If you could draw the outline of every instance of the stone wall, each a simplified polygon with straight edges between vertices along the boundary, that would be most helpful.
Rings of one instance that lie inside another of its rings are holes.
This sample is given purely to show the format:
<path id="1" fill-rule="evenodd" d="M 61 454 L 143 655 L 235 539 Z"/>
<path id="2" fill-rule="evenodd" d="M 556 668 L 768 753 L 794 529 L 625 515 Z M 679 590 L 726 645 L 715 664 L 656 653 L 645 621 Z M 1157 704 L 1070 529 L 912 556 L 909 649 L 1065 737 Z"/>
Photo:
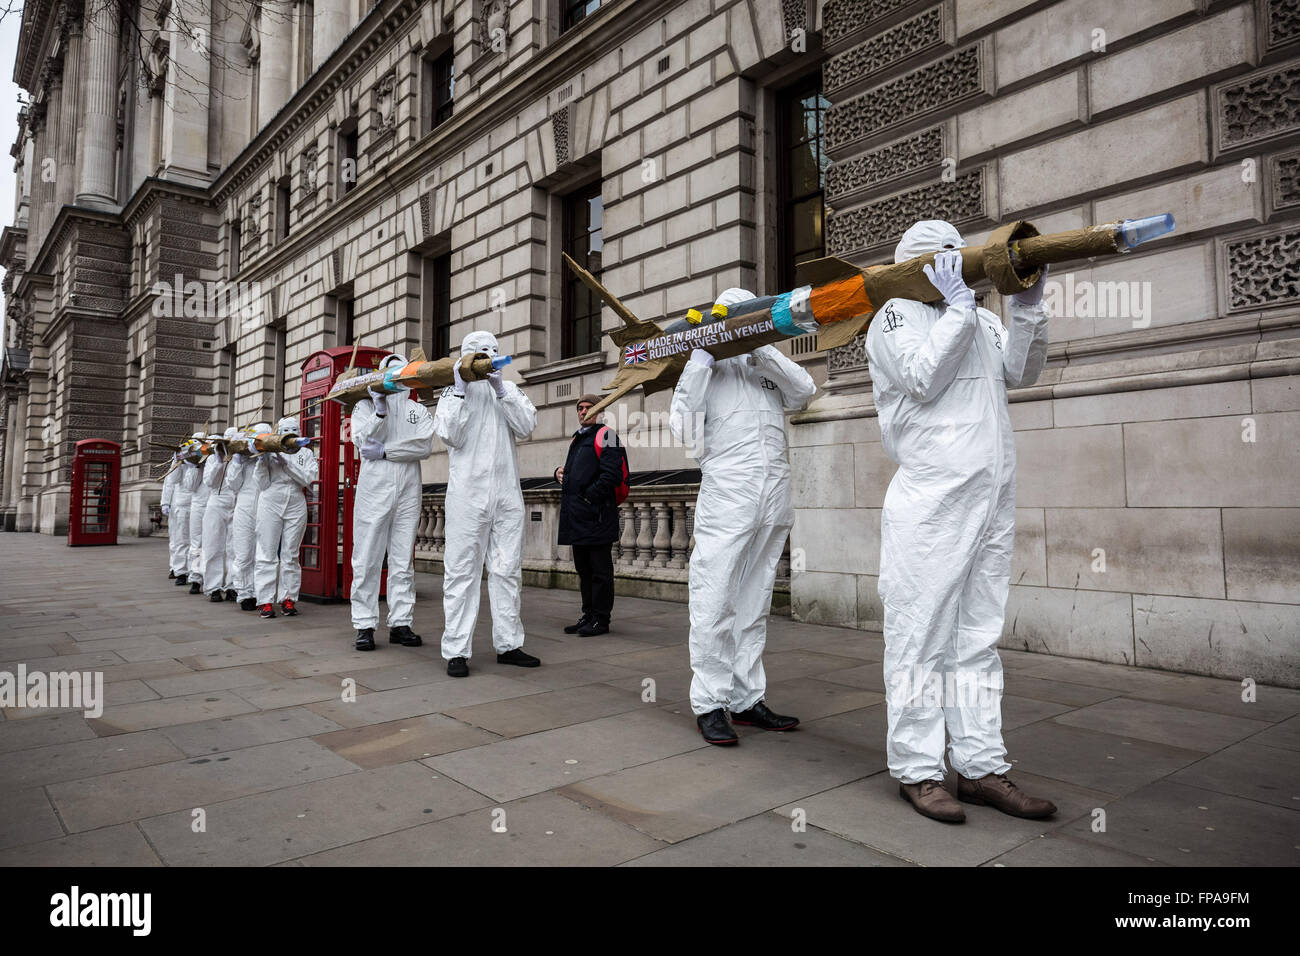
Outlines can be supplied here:
<path id="1" fill-rule="evenodd" d="M 1019 649 L 1300 686 L 1300 475 L 1300 203 L 1295 174 L 1300 129 L 1298 4 L 1289 0 L 1201 4 L 1192 0 L 914 3 L 829 0 L 825 10 L 833 165 L 829 174 L 829 245 L 860 265 L 889 259 L 900 231 L 917 218 L 951 218 L 973 244 L 984 240 L 992 223 L 1030 217 L 1044 232 L 1170 211 L 1178 232 L 1128 257 L 1062 266 L 1053 275 L 1050 363 L 1036 385 L 1010 394 L 1018 455 L 1017 541 L 1003 645 Z M 805 620 L 880 628 L 882 615 L 877 589 L 880 506 L 894 468 L 882 451 L 861 341 L 831 356 L 827 393 L 791 429 L 798 514 L 792 545 L 807 561 L 792 583 L 794 615 Z M 977 289 L 994 312 L 1004 306 L 997 293 Z"/>

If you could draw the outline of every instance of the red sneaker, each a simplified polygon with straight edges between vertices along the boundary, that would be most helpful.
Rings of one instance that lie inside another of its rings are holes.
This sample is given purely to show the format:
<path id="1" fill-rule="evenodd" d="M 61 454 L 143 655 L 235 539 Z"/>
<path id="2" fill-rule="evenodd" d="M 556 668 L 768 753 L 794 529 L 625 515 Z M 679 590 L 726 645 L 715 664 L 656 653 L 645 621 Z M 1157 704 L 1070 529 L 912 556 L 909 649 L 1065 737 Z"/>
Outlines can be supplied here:
<path id="1" fill-rule="evenodd" d="M 296 616 L 298 613 L 294 601 L 287 599 L 281 602 L 281 610 L 285 616 Z"/>
<path id="2" fill-rule="evenodd" d="M 276 615 L 272 604 L 268 603 L 261 606 L 259 617 L 265 619 L 270 618 L 274 618 Z"/>

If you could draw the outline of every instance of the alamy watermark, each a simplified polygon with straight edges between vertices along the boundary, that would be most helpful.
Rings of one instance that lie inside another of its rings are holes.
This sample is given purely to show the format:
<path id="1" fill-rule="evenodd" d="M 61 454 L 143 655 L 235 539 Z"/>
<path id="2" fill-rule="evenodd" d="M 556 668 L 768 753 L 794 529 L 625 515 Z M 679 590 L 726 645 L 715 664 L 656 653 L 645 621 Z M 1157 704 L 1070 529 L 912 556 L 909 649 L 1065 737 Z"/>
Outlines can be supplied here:
<path id="1" fill-rule="evenodd" d="M 0 708 L 59 708 L 82 709 L 84 718 L 93 719 L 103 714 L 103 694 L 104 676 L 102 672 L 58 672 L 28 671 L 26 664 L 18 664 L 16 672 L 0 671 Z"/>

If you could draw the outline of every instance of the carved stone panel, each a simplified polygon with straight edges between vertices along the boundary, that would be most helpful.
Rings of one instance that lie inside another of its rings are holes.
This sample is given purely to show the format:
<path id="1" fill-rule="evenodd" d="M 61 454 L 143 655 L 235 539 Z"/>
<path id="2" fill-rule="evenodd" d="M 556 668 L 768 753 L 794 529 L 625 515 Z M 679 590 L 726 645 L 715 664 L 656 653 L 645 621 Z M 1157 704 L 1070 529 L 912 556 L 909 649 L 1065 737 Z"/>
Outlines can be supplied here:
<path id="1" fill-rule="evenodd" d="M 831 349 L 827 354 L 828 371 L 831 375 L 861 369 L 866 369 L 868 365 L 866 346 L 866 333 L 859 335 L 846 345 Z"/>
<path id="2" fill-rule="evenodd" d="M 1300 130 L 1300 63 L 1289 63 L 1250 74 L 1220 85 L 1214 89 L 1215 112 L 1214 122 L 1217 151 L 1222 152 L 1262 142 Z"/>
<path id="3" fill-rule="evenodd" d="M 832 165 L 827 169 L 826 198 L 833 206 L 838 199 L 867 190 L 875 190 L 888 183 L 928 171 L 939 172 L 944 157 L 953 153 L 945 142 L 946 130 L 941 126 L 935 126 Z"/>
<path id="4" fill-rule="evenodd" d="M 1271 51 L 1300 40 L 1300 0 L 1267 0 L 1264 4 L 1264 44 L 1266 51 Z"/>
<path id="5" fill-rule="evenodd" d="M 944 7 L 935 6 L 831 58 L 824 69 L 824 89 L 829 93 L 865 79 L 915 55 L 941 48 L 945 45 Z"/>
<path id="6" fill-rule="evenodd" d="M 397 123 L 396 104 L 396 93 L 397 79 L 395 70 L 385 75 L 375 86 L 373 92 L 373 129 L 375 137 L 383 136 L 394 131 Z"/>
<path id="7" fill-rule="evenodd" d="M 988 80 L 983 65 L 983 45 L 974 43 L 904 75 L 877 86 L 854 98 L 834 105 L 826 115 L 826 140 L 828 150 L 835 152 L 859 140 L 871 138 L 903 123 L 942 109 L 948 109 L 985 92 Z"/>
<path id="8" fill-rule="evenodd" d="M 1295 268 L 1300 259 L 1300 226 L 1282 231 L 1221 241 L 1221 261 L 1225 264 L 1226 312 L 1244 312 L 1300 303 L 1300 271 Z"/>
<path id="9" fill-rule="evenodd" d="M 1271 207 L 1274 211 L 1300 207 L 1300 149 L 1296 149 L 1270 158 Z"/>
<path id="10" fill-rule="evenodd" d="M 554 140 L 557 165 L 564 165 L 570 161 L 570 143 L 569 138 L 571 105 L 567 105 L 552 114 L 551 118 Z"/>
<path id="11" fill-rule="evenodd" d="M 989 219 L 984 168 L 958 176 L 954 181 L 938 181 L 876 200 L 855 208 L 832 214 L 827 222 L 827 249 L 829 254 L 843 256 L 850 253 L 892 247 L 907 228 L 922 219 L 943 219 L 958 226 Z"/>
<path id="12" fill-rule="evenodd" d="M 828 0 L 823 10 L 823 42 L 828 48 L 853 34 L 870 26 L 875 22 L 907 6 L 913 0 Z"/>

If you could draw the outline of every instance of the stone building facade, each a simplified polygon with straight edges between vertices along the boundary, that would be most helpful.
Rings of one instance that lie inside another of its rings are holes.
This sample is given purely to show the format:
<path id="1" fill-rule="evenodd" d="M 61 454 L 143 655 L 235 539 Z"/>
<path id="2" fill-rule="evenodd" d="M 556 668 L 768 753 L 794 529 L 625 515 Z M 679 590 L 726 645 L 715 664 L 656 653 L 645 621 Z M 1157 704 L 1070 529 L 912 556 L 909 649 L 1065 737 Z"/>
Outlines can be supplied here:
<path id="1" fill-rule="evenodd" d="M 163 452 L 148 441 L 298 411 L 301 363 L 317 349 L 354 343 L 441 355 L 476 327 L 494 331 L 540 415 L 535 437 L 519 447 L 521 475 L 540 481 L 564 458 L 576 396 L 604 384 L 618 359 L 595 335 L 618 320 L 568 283 L 559 254 L 576 253 L 642 318 L 675 318 L 732 285 L 773 293 L 792 283 L 794 263 L 829 251 L 863 264 L 882 260 L 912 218 L 947 216 L 978 241 L 996 221 L 1025 215 L 1047 230 L 1171 208 L 1180 232 L 1141 256 L 1074 269 L 1077 282 L 1150 281 L 1154 311 L 1145 327 L 1072 309 L 1054 320 L 1052 362 L 1040 385 L 1013 396 L 1021 449 L 1021 521 L 1008 643 L 1057 653 L 1278 680 L 1297 638 L 1295 318 L 1296 190 L 1296 2 L 883 0 L 28 0 L 14 77 L 30 95 L 13 151 L 20 188 L 14 222 L 0 236 L 6 298 L 0 509 L 6 528 L 63 532 L 72 446 L 81 437 L 111 437 L 124 443 L 123 531 L 148 534 Z M 792 542 L 792 611 L 806 619 L 875 627 L 879 503 L 888 479 L 860 345 L 820 357 L 801 339 L 791 347 L 826 390 L 791 426 L 799 510 Z M 625 434 L 635 471 L 688 476 L 694 462 L 663 436 L 669 395 L 631 396 L 610 420 Z M 682 580 L 690 507 L 646 501 L 625 536 L 646 575 Z M 1105 549 L 1107 572 L 1089 577 L 1079 554 Z M 447 478 L 441 449 L 423 468 L 433 489 Z M 1222 443 L 1249 416 L 1255 440 Z"/>
<path id="2" fill-rule="evenodd" d="M 995 224 L 1025 217 L 1048 232 L 1166 211 L 1177 218 L 1177 233 L 1123 258 L 1058 268 L 1048 288 L 1052 341 L 1048 367 L 1036 385 L 1011 394 L 1018 453 L 1017 540 L 1003 645 L 1014 648 L 1297 686 L 1300 680 L 1300 160 L 1300 2 L 1061 0 L 1057 2 L 828 0 L 822 17 L 828 116 L 827 249 L 861 264 L 889 260 L 897 235 L 917 217 L 948 217 L 975 243 Z M 880 508 L 893 468 L 882 452 L 862 341 L 831 355 L 824 393 L 791 427 L 799 514 L 792 540 L 805 570 L 792 576 L 794 614 L 805 619 L 878 628 L 882 612 L 877 591 Z"/>

